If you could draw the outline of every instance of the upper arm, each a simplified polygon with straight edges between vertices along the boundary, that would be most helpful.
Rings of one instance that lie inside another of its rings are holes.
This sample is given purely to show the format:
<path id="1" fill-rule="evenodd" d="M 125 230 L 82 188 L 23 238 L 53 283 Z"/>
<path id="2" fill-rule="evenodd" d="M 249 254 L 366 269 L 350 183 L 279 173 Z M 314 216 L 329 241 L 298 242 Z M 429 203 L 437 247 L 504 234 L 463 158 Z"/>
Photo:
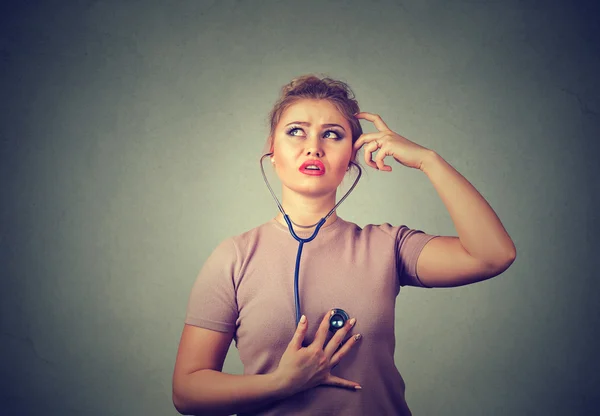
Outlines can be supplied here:
<path id="1" fill-rule="evenodd" d="M 210 369 L 218 371 L 222 371 L 223 364 L 233 337 L 233 332 L 223 332 L 215 331 L 191 325 L 185 324 L 182 333 L 177 354 L 173 378 L 173 390 L 177 390 L 177 384 L 186 376 L 196 371 L 204 369 Z"/>
<path id="2" fill-rule="evenodd" d="M 492 265 L 477 259 L 470 255 L 463 247 L 458 237 L 446 236 L 440 236 L 430 240 L 423 248 L 417 260 L 416 271 L 418 277 L 423 284 L 430 287 L 452 287 L 470 284 L 493 277 L 505 271 L 511 264 L 512 260 L 502 265 Z"/>

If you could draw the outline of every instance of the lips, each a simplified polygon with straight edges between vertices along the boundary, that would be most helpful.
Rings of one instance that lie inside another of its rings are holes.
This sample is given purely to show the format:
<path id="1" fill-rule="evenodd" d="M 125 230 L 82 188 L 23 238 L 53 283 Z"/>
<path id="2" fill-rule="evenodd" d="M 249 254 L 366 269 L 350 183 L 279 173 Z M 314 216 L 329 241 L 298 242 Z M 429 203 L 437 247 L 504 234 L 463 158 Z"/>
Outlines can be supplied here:
<path id="1" fill-rule="evenodd" d="M 325 170 L 325 168 L 322 162 L 318 160 L 307 160 L 300 166 L 300 170 L 302 170 L 311 165 L 317 166 L 320 170 L 324 172 Z"/>
<path id="2" fill-rule="evenodd" d="M 299 169 L 301 172 L 306 174 L 313 175 L 323 175 L 325 172 L 325 168 L 322 162 L 318 160 L 308 160 L 304 162 L 303 162 Z M 313 169 L 306 169 L 306 167 L 311 165 L 315 166 L 319 168 L 319 170 Z"/>

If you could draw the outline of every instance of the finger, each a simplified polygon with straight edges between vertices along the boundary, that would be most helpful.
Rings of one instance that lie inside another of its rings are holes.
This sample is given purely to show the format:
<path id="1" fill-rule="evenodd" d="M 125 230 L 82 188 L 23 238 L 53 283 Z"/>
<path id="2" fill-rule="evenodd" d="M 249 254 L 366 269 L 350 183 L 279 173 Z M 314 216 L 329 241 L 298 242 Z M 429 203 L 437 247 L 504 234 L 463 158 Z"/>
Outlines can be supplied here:
<path id="1" fill-rule="evenodd" d="M 357 390 L 356 386 L 361 387 L 358 383 L 347 380 L 333 375 L 329 375 L 329 377 L 322 384 L 340 387 L 347 388 L 354 390 Z"/>
<path id="2" fill-rule="evenodd" d="M 366 163 L 370 166 L 375 169 L 378 169 L 377 165 L 373 162 L 372 157 L 372 153 L 376 151 L 379 147 L 379 143 L 377 141 L 373 141 L 364 146 L 364 158 Z"/>
<path id="3" fill-rule="evenodd" d="M 322 349 L 326 339 L 328 333 L 329 327 L 329 320 L 332 315 L 333 310 L 329 310 L 325 315 L 316 333 L 313 343 L 315 345 L 320 349 Z"/>
<path id="4" fill-rule="evenodd" d="M 362 334 L 356 334 L 348 339 L 342 346 L 339 350 L 335 352 L 330 361 L 332 367 L 338 365 L 341 360 L 349 351 L 352 347 L 357 344 L 362 337 Z"/>
<path id="5" fill-rule="evenodd" d="M 388 156 L 387 152 L 384 148 L 386 144 L 384 144 L 377 154 L 374 160 L 374 161 L 377 166 L 379 170 L 387 171 L 391 171 L 391 166 L 388 166 L 384 164 L 384 159 L 387 155 Z"/>
<path id="6" fill-rule="evenodd" d="M 355 150 L 359 150 L 362 145 L 369 142 L 382 138 L 384 138 L 382 137 L 388 133 L 385 132 L 375 132 L 371 133 L 365 133 L 360 136 L 356 141 L 353 146 Z"/>
<path id="7" fill-rule="evenodd" d="M 355 117 L 361 119 L 359 118 L 365 119 L 374 123 L 375 127 L 380 131 L 387 131 L 391 130 L 388 127 L 379 115 L 366 112 L 360 112 L 355 115 Z"/>
<path id="8" fill-rule="evenodd" d="M 356 323 L 356 319 L 353 318 L 346 321 L 343 327 L 338 330 L 335 333 L 328 343 L 324 350 L 325 355 L 330 360 L 334 354 L 343 343 L 345 338 L 348 333 Z"/>
<path id="9" fill-rule="evenodd" d="M 302 349 L 302 344 L 304 340 L 305 335 L 307 331 L 308 324 L 306 316 L 302 315 L 292 339 L 288 345 L 292 347 L 296 350 Z"/>

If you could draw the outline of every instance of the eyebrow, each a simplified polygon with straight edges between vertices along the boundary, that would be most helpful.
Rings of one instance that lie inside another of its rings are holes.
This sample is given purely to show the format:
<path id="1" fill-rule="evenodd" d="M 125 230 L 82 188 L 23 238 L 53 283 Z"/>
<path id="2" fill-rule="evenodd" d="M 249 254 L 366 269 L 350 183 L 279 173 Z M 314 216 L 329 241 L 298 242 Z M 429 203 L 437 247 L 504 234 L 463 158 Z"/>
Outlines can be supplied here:
<path id="1" fill-rule="evenodd" d="M 286 127 L 293 124 L 297 124 L 305 126 L 311 126 L 311 124 L 307 122 L 296 121 L 286 125 Z M 345 133 L 345 131 L 344 127 L 338 124 L 322 124 L 321 127 L 340 127 Z"/>

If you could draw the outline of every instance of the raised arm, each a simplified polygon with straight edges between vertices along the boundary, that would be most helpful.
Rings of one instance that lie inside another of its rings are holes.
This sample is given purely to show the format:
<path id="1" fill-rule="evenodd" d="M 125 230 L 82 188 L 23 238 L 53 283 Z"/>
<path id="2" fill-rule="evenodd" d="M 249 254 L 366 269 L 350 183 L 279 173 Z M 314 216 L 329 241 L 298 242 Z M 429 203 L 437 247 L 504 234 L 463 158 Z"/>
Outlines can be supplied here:
<path id="1" fill-rule="evenodd" d="M 361 111 L 354 116 L 373 122 L 379 132 L 362 134 L 354 145 L 355 152 L 365 145 L 365 162 L 375 169 L 389 172 L 393 168 L 384 164 L 384 157 L 391 156 L 398 162 L 407 167 L 420 170 L 427 175 L 448 210 L 459 236 L 440 236 L 429 241 L 422 250 L 417 262 L 417 275 L 422 283 L 430 287 L 448 287 L 459 286 L 477 282 L 498 275 L 507 269 L 516 258 L 516 247 L 494 211 L 474 186 L 438 154 L 413 142 L 390 130 L 379 115 Z M 371 155 L 377 151 L 374 161 Z"/>
<path id="2" fill-rule="evenodd" d="M 424 247 L 417 262 L 417 275 L 424 284 L 431 287 L 451 287 L 465 285 L 488 279 L 504 272 L 513 262 L 516 257 L 516 247 L 491 207 L 473 185 L 440 156 L 432 151 L 423 160 L 421 169 L 429 178 L 450 214 L 459 237 L 443 236 L 432 239 Z"/>

